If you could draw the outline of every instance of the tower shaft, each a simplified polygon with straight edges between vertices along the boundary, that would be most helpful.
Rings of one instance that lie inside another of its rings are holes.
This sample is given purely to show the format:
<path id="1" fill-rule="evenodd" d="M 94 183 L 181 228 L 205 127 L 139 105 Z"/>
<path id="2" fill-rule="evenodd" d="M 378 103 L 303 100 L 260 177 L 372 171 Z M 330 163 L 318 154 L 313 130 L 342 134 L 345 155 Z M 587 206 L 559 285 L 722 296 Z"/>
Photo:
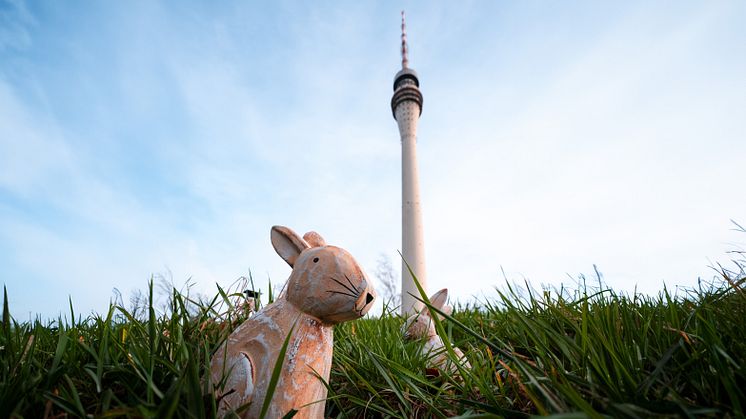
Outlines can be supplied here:
<path id="1" fill-rule="evenodd" d="M 427 281 L 425 263 L 424 240 L 416 146 L 417 134 L 417 119 L 419 115 L 419 105 L 413 101 L 407 101 L 400 104 L 396 109 L 396 117 L 400 133 L 402 148 L 402 254 L 403 258 L 402 267 L 402 294 L 401 309 L 402 315 L 411 314 L 423 306 L 414 296 L 420 296 L 409 269 L 414 273 L 423 288 L 427 290 Z"/>

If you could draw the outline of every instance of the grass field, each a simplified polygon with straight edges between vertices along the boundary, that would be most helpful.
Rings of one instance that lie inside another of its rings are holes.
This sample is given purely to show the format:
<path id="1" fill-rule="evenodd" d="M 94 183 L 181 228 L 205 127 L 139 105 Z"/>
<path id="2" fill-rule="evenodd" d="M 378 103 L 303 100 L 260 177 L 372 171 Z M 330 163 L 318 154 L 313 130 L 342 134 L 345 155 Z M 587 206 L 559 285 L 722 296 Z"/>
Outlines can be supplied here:
<path id="1" fill-rule="evenodd" d="M 437 325 L 448 347 L 459 346 L 473 366 L 452 377 L 427 368 L 427 360 L 418 342 L 404 342 L 401 337 L 402 319 L 386 307 L 381 318 L 368 318 L 340 325 L 335 328 L 335 349 L 326 414 L 335 417 L 443 417 L 460 416 L 521 418 L 536 415 L 563 417 L 744 417 L 746 413 L 746 297 L 742 268 L 739 273 L 723 270 L 722 281 L 674 295 L 665 290 L 656 297 L 620 295 L 608 289 L 560 290 L 536 292 L 506 286 L 497 299 L 475 306 L 461 307 Z M 166 311 L 158 315 L 151 302 L 138 314 L 113 304 L 105 315 L 79 318 L 71 305 L 69 318 L 48 322 L 17 322 L 10 317 L 8 295 L 4 296 L 0 351 L 0 411 L 3 416 L 36 418 L 87 417 L 215 417 L 215 399 L 200 380 L 213 352 L 230 331 L 247 316 L 230 304 L 239 297 L 223 291 L 210 302 L 196 302 L 174 290 Z M 152 301 L 154 288 L 150 285 L 148 298 Z"/>

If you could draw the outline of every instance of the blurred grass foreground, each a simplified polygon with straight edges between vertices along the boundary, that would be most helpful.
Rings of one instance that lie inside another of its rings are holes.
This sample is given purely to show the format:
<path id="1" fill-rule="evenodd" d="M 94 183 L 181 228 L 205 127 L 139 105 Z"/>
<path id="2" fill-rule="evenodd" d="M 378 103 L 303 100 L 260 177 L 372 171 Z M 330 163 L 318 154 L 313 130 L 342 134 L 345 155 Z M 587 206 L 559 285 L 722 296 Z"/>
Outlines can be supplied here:
<path id="1" fill-rule="evenodd" d="M 656 296 L 622 295 L 606 288 L 536 292 L 507 284 L 494 300 L 460 307 L 438 324 L 448 356 L 453 356 L 452 345 L 462 349 L 472 367 L 452 376 L 430 368 L 420 342 L 405 342 L 401 336 L 402 318 L 386 305 L 381 316 L 342 324 L 335 327 L 335 349 L 326 412 L 329 417 L 400 417 L 404 418 L 475 417 L 525 418 L 534 415 L 569 417 L 744 417 L 746 413 L 746 299 L 743 254 L 731 270 L 719 266 L 719 280 L 673 294 L 667 288 Z M 252 313 L 246 309 L 246 294 L 221 289 L 213 299 L 195 299 L 173 288 L 164 307 L 155 310 L 152 281 L 139 309 L 112 302 L 107 313 L 77 319 L 71 303 L 70 316 L 52 321 L 19 322 L 10 317 L 8 294 L 4 294 L 0 344 L 0 416 L 39 418 L 86 417 L 215 417 L 217 401 L 203 378 L 212 354 L 233 329 Z"/>

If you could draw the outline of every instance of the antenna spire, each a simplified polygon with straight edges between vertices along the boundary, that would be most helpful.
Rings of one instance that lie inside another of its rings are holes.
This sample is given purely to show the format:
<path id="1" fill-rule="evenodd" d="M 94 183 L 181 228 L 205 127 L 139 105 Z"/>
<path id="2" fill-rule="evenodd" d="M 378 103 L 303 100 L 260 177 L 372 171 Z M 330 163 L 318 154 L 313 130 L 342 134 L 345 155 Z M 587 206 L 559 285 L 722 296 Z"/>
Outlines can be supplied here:
<path id="1" fill-rule="evenodd" d="M 402 20 L 402 25 L 401 23 L 402 33 L 401 38 L 402 42 L 401 46 L 402 62 L 402 68 L 404 69 L 408 68 L 408 53 L 407 40 L 406 31 L 405 12 L 403 11 L 401 12 Z"/>

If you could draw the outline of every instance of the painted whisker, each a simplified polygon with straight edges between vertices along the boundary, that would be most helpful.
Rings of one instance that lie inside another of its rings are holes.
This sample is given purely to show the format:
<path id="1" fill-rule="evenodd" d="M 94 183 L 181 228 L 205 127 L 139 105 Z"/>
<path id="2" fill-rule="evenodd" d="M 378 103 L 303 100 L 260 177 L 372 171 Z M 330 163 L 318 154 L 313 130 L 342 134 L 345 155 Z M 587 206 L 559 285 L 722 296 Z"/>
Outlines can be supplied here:
<path id="1" fill-rule="evenodd" d="M 338 294 L 346 296 L 353 298 L 357 298 L 357 297 L 348 293 L 332 290 L 328 290 L 325 292 L 330 293 Z"/>
<path id="2" fill-rule="evenodd" d="M 347 275 L 348 274 L 344 274 L 345 277 L 349 284 L 355 289 L 355 293 L 358 294 L 359 294 L 359 292 L 357 286 L 355 286 Z"/>
<path id="3" fill-rule="evenodd" d="M 356 288 L 353 287 L 353 289 L 349 288 L 347 285 L 333 277 L 330 277 L 331 279 L 343 287 L 351 293 L 354 294 L 359 294 L 359 293 Z"/>

